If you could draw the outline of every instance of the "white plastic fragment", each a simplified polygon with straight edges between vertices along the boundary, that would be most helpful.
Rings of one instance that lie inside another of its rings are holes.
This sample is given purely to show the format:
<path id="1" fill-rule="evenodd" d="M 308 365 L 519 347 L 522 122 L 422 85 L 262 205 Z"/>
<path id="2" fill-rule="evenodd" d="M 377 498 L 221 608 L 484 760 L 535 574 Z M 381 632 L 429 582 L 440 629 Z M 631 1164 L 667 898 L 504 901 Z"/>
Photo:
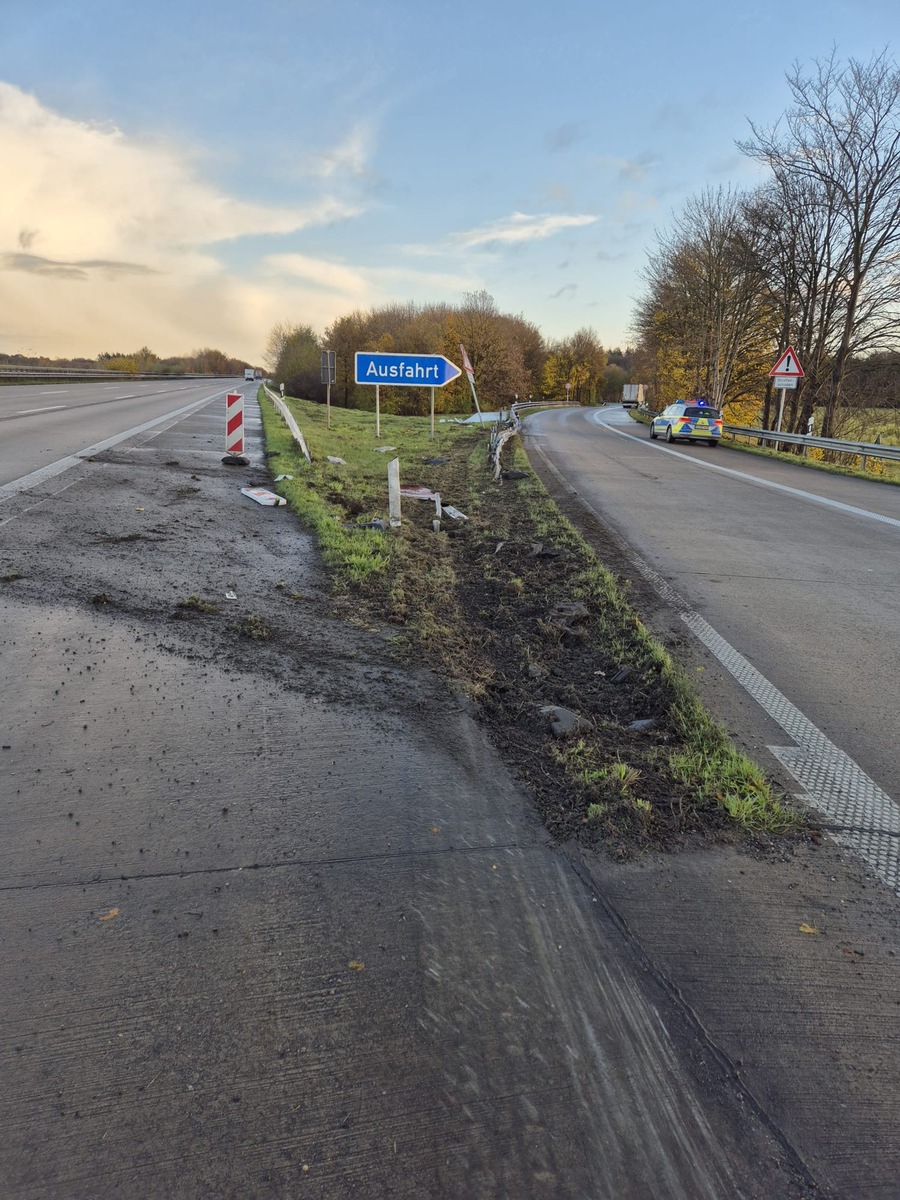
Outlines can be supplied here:
<path id="1" fill-rule="evenodd" d="M 237 594 L 233 591 L 226 591 L 225 598 L 231 600 L 237 600 Z"/>
<path id="2" fill-rule="evenodd" d="M 443 507 L 443 512 L 456 520 L 468 521 L 468 517 L 454 507 L 446 504 Z"/>
<path id="3" fill-rule="evenodd" d="M 282 506 L 287 504 L 286 500 L 265 488 L 241 488 L 241 493 L 251 499 L 262 505 L 269 506 Z"/>
<path id="4" fill-rule="evenodd" d="M 285 480 L 293 480 L 293 475 L 289 474 L 280 474 L 275 477 L 275 482 L 279 482 Z"/>
<path id="5" fill-rule="evenodd" d="M 397 448 L 393 446 L 384 445 L 386 446 L 375 447 L 375 452 L 382 453 L 393 451 Z"/>
<path id="6" fill-rule="evenodd" d="M 346 465 L 346 461 L 340 457 L 328 455 L 326 460 L 331 463 L 336 464 Z"/>

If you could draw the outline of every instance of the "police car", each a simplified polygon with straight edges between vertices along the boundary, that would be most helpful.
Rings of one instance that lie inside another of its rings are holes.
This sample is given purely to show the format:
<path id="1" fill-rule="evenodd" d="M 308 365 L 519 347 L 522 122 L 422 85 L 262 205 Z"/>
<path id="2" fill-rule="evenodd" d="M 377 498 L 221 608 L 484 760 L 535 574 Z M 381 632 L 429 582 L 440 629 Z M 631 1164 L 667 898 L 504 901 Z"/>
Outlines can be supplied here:
<path id="1" fill-rule="evenodd" d="M 663 412 L 654 417 L 650 425 L 649 435 L 652 440 L 662 436 L 670 443 L 681 440 L 693 442 L 702 441 L 716 447 L 722 435 L 723 423 L 721 412 L 701 398 L 690 402 L 677 401 L 665 408 Z"/>

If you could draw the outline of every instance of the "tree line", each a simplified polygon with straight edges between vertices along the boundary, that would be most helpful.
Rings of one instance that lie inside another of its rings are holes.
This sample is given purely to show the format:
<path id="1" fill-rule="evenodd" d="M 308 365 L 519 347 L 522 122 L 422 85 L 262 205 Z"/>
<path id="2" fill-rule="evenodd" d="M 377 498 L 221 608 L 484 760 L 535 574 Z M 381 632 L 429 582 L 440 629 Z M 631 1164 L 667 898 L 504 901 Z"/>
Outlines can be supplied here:
<path id="1" fill-rule="evenodd" d="M 842 411 L 855 404 L 900 406 L 900 69 L 884 50 L 866 62 L 838 60 L 835 53 L 805 70 L 798 65 L 786 76 L 792 102 L 772 129 L 750 124 L 751 136 L 737 147 L 765 169 L 764 181 L 753 190 L 708 189 L 693 198 L 658 237 L 644 273 L 644 289 L 635 312 L 636 363 L 657 409 L 677 398 L 704 395 L 742 424 L 759 417 L 770 428 L 776 415 L 769 373 L 781 350 L 792 344 L 806 374 L 799 387 L 788 394 L 783 428 L 803 431 L 815 412 L 820 435 L 833 436 L 839 429 Z"/>
<path id="2" fill-rule="evenodd" d="M 629 351 L 605 351 L 594 331 L 584 327 L 570 337 L 547 342 L 536 325 L 519 315 L 503 313 L 485 290 L 467 294 L 461 303 L 394 303 L 341 316 L 319 336 L 309 325 L 281 322 L 270 331 L 265 356 L 267 366 L 276 383 L 283 383 L 288 394 L 323 402 L 327 391 L 321 379 L 321 351 L 335 352 L 335 377 L 330 400 L 339 406 L 367 409 L 374 406 L 374 387 L 355 384 L 355 352 L 443 355 L 461 367 L 460 345 L 464 345 L 474 372 L 480 408 L 490 411 L 528 400 L 573 400 L 587 405 L 621 398 L 621 384 L 629 380 Z M 430 388 L 382 387 L 379 399 L 383 411 L 404 415 L 425 415 L 430 409 Z M 469 413 L 473 406 L 466 374 L 436 391 L 435 406 L 437 412 Z"/>
<path id="3" fill-rule="evenodd" d="M 145 346 L 138 350 L 126 352 L 102 352 L 94 359 L 83 357 L 57 358 L 0 353 L 0 365 L 26 368 L 80 371 L 102 370 L 119 371 L 142 374 L 177 375 L 203 374 L 222 375 L 241 375 L 245 367 L 252 365 L 216 349 L 204 348 L 187 355 L 162 358 Z"/>

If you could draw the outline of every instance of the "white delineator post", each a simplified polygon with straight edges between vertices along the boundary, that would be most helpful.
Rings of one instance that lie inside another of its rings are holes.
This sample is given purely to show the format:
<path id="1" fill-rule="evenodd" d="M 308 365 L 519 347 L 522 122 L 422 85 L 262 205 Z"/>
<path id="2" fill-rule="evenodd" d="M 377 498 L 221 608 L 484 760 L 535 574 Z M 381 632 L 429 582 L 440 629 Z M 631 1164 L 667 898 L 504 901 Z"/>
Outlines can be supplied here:
<path id="1" fill-rule="evenodd" d="M 244 399 L 242 393 L 227 393 L 226 398 L 226 455 L 241 455 L 244 451 Z"/>
<path id="2" fill-rule="evenodd" d="M 401 523 L 400 477 L 399 470 L 400 464 L 399 457 L 388 462 L 389 519 L 390 527 L 398 527 Z"/>

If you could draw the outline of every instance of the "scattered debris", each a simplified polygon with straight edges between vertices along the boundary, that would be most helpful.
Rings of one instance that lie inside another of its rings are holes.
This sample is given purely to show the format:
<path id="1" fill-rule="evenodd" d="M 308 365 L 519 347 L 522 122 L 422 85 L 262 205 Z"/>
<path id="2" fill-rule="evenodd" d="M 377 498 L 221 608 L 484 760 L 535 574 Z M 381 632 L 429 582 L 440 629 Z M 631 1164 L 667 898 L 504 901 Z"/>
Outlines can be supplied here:
<path id="1" fill-rule="evenodd" d="M 362 971 L 365 969 L 365 965 L 363 962 L 356 960 L 351 960 L 348 964 L 349 968 L 356 971 Z"/>
<path id="2" fill-rule="evenodd" d="M 625 666 L 616 671 L 611 677 L 609 681 L 612 684 L 619 684 L 623 682 L 633 674 L 633 668 Z"/>
<path id="3" fill-rule="evenodd" d="M 328 455 L 326 457 L 328 462 L 333 464 L 346 465 L 346 461 L 342 457 Z"/>
<path id="4" fill-rule="evenodd" d="M 395 446 L 384 445 L 386 446 L 382 446 L 374 448 L 375 452 L 382 453 L 388 452 L 396 450 Z"/>
<path id="5" fill-rule="evenodd" d="M 280 474 L 275 477 L 275 482 L 278 482 L 286 480 L 293 480 L 294 476 L 291 474 Z"/>
<path id="6" fill-rule="evenodd" d="M 575 624 L 588 618 L 590 610 L 581 602 L 560 602 L 551 609 L 546 618 L 546 624 L 559 629 L 565 634 L 579 638 L 584 636 L 584 631 L 574 628 Z"/>
<path id="7" fill-rule="evenodd" d="M 638 731 L 647 731 L 656 727 L 656 720 L 652 718 L 632 721 L 627 727 L 629 730 Z"/>
<path id="8" fill-rule="evenodd" d="M 18 572 L 12 572 L 0 577 L 0 582 L 7 583 L 23 579 L 25 576 Z"/>
<path id="9" fill-rule="evenodd" d="M 225 591 L 225 598 L 229 600 L 235 600 L 238 598 L 236 592 L 232 591 Z"/>
<path id="10" fill-rule="evenodd" d="M 269 506 L 284 506 L 288 502 L 283 498 L 268 490 L 269 489 L 261 488 L 244 488 L 240 489 L 242 494 L 262 505 Z"/>
<path id="11" fill-rule="evenodd" d="M 221 461 L 223 465 L 232 466 L 245 466 L 249 465 L 249 460 L 242 455 L 225 455 Z"/>
<path id="12" fill-rule="evenodd" d="M 105 593 L 99 593 L 90 597 L 90 603 L 96 606 L 104 606 L 112 603 L 110 597 Z"/>
<path id="13" fill-rule="evenodd" d="M 173 460 L 166 460 L 165 465 L 170 466 L 179 466 L 180 464 L 179 460 Z"/>
<path id="14" fill-rule="evenodd" d="M 103 914 L 99 915 L 99 920 L 104 921 L 109 921 L 119 916 L 121 910 L 117 907 L 113 907 Z"/>
<path id="15" fill-rule="evenodd" d="M 594 726 L 591 721 L 564 707 L 552 706 L 541 706 L 540 711 L 549 721 L 552 733 L 558 738 L 565 738 L 575 733 L 593 730 Z"/>
<path id="16" fill-rule="evenodd" d="M 799 927 L 799 931 L 804 934 L 811 935 L 816 935 L 820 933 L 819 928 L 810 925 L 806 923 L 801 923 Z"/>
<path id="17" fill-rule="evenodd" d="M 401 486 L 400 491 L 400 495 L 405 498 L 434 501 L 438 498 L 438 494 L 423 486 Z"/>
<path id="18" fill-rule="evenodd" d="M 522 470 L 502 470 L 499 477 L 503 480 L 516 480 L 523 479 L 528 477 L 528 473 Z"/>
<path id="19" fill-rule="evenodd" d="M 376 518 L 368 521 L 353 523 L 344 525 L 344 529 L 372 529 L 380 531 L 387 531 L 389 528 L 388 522 L 381 518 Z"/>
<path id="20" fill-rule="evenodd" d="M 455 520 L 467 521 L 468 517 L 453 506 L 449 505 L 443 505 L 443 512 Z"/>

